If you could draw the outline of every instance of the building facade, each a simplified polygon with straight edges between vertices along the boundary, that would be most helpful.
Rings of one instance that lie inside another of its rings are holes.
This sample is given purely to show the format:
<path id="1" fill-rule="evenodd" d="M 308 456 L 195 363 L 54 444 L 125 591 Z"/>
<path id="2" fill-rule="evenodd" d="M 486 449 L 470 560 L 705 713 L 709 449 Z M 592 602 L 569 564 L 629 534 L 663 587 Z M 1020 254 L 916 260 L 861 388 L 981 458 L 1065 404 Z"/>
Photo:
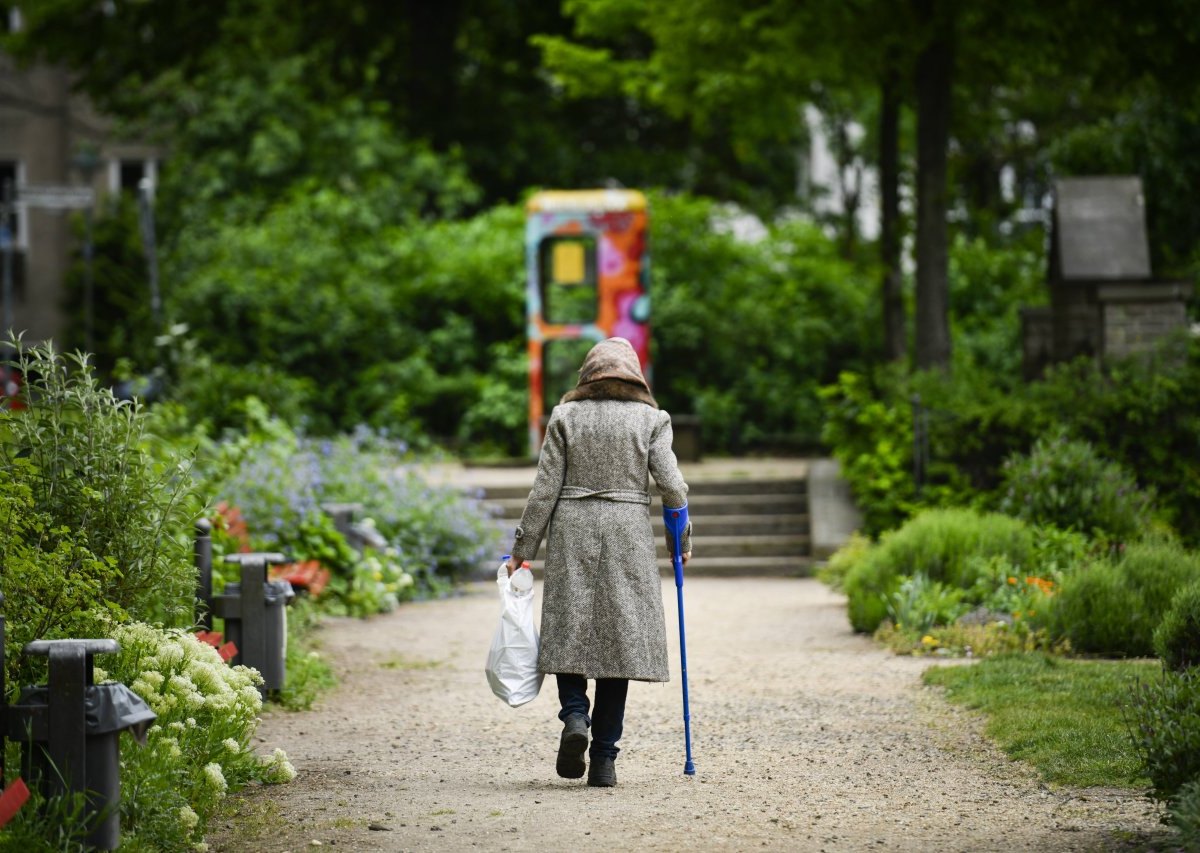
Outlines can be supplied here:
<path id="1" fill-rule="evenodd" d="M 20 66 L 9 57 L 0 54 L 0 250 L 9 255 L 0 296 L 3 322 L 33 343 L 62 335 L 70 307 L 65 282 L 72 257 L 81 248 L 72 228 L 71 217 L 79 215 L 78 190 L 90 186 L 99 205 L 107 194 L 136 190 L 143 178 L 155 184 L 160 155 L 153 146 L 113 138 L 112 123 L 96 112 L 85 98 L 72 93 L 70 75 L 65 69 L 46 65 Z M 19 13 L 10 12 L 6 24 L 10 27 L 20 26 Z M 58 202 L 48 201 L 47 196 L 63 190 Z M 73 192 L 76 206 L 64 203 Z"/>

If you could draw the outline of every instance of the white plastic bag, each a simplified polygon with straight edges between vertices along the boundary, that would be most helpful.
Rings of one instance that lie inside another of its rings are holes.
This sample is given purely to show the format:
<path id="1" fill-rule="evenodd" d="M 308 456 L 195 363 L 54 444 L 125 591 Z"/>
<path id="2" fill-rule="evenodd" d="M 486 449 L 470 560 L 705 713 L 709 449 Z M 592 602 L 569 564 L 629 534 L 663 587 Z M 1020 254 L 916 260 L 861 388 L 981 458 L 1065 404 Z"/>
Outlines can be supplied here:
<path id="1" fill-rule="evenodd" d="M 516 585 L 508 575 L 506 566 L 503 561 L 498 569 L 497 580 L 502 606 L 500 622 L 494 635 L 487 659 L 485 671 L 493 693 L 513 708 L 533 700 L 538 695 L 544 676 L 537 669 L 539 638 L 534 622 L 532 574 L 517 579 Z M 526 567 L 515 571 L 513 577 L 530 572 Z"/>

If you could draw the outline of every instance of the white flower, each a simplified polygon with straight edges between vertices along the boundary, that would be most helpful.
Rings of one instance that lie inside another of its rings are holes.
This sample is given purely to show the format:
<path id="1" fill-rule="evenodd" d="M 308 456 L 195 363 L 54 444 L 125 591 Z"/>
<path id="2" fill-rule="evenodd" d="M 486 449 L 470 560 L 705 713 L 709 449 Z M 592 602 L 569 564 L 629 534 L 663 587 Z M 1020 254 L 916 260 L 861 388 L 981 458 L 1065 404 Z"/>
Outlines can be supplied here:
<path id="1" fill-rule="evenodd" d="M 233 738 L 227 738 L 222 742 L 225 749 L 232 753 L 240 753 L 241 747 L 237 740 Z"/>
<path id="2" fill-rule="evenodd" d="M 161 687 L 164 681 L 164 676 L 159 672 L 148 668 L 143 670 L 139 676 L 139 680 L 144 682 L 149 685 L 152 689 L 156 690 Z"/>
<path id="3" fill-rule="evenodd" d="M 193 809 L 185 805 L 178 810 L 180 823 L 189 830 L 195 829 L 199 822 L 199 816 Z"/>
<path id="4" fill-rule="evenodd" d="M 176 739 L 172 737 L 163 737 L 158 743 L 156 749 L 162 753 L 164 753 L 172 760 L 179 760 L 182 756 L 182 752 Z"/>
<path id="5" fill-rule="evenodd" d="M 220 793 L 224 793 L 228 787 L 221 767 L 217 762 L 212 762 L 205 766 L 204 771 L 205 776 L 208 783 L 214 790 Z"/>
<path id="6" fill-rule="evenodd" d="M 296 775 L 296 770 L 289 760 L 284 750 L 276 747 L 265 769 L 265 781 L 273 783 L 284 783 L 292 781 Z"/>
<path id="7" fill-rule="evenodd" d="M 186 697 L 197 691 L 194 684 L 187 676 L 177 674 L 170 677 L 168 684 L 170 689 L 178 694 L 182 697 Z"/>
<path id="8" fill-rule="evenodd" d="M 256 713 L 261 710 L 262 704 L 262 698 L 255 686 L 247 685 L 238 690 L 243 702 Z"/>

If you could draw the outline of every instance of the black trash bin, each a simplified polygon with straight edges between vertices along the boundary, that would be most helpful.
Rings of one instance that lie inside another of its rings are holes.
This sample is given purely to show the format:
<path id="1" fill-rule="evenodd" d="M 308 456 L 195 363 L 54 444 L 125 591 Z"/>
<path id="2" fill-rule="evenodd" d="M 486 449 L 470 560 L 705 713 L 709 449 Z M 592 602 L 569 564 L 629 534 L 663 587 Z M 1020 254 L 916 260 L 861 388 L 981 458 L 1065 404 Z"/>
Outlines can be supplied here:
<path id="1" fill-rule="evenodd" d="M 87 843 L 95 849 L 112 850 L 119 846 L 120 826 L 120 779 L 119 734 L 128 728 L 139 742 L 145 743 L 146 731 L 157 716 L 140 697 L 123 683 L 106 683 L 87 686 L 84 695 L 85 740 L 83 781 L 87 799 L 87 812 L 90 828 Z M 28 734 L 21 740 L 21 774 L 45 796 L 51 796 L 63 790 L 63 781 L 59 770 L 51 759 L 51 740 L 56 737 L 50 724 L 51 691 L 48 684 L 23 688 L 16 703 L 10 707 L 10 718 L 16 728 Z"/>

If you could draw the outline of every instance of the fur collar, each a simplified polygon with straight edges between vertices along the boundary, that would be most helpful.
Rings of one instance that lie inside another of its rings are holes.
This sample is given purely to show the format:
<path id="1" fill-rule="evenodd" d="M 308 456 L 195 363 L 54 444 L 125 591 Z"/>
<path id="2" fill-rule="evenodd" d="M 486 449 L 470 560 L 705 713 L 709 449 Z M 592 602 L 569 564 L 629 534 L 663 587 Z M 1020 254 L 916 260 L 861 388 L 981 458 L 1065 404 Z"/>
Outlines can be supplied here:
<path id="1" fill-rule="evenodd" d="M 618 379 L 602 379 L 580 385 L 566 393 L 561 399 L 562 403 L 584 400 L 612 400 L 640 402 L 657 409 L 658 405 L 651 393 L 646 389 L 631 382 Z"/>

